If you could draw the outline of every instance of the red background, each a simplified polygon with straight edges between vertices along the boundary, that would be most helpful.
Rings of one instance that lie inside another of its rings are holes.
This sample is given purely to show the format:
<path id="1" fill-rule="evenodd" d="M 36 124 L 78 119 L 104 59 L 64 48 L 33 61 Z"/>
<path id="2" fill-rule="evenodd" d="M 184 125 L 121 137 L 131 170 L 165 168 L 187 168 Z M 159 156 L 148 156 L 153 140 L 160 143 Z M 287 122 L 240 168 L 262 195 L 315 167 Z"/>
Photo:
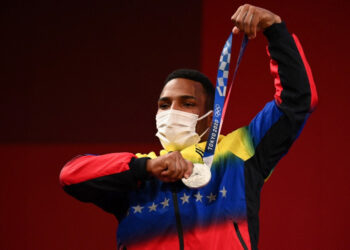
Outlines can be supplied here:
<path id="1" fill-rule="evenodd" d="M 230 17 L 243 1 L 186 1 L 146 3 L 126 0 L 116 2 L 100 1 L 94 4 L 82 1 L 56 3 L 52 1 L 30 3 L 22 1 L 4 3 L 1 12 L 1 85 L 0 102 L 2 122 L 0 140 L 1 165 L 0 214 L 0 249 L 115 249 L 116 219 L 93 206 L 81 203 L 66 195 L 59 186 L 58 175 L 63 164 L 78 153 L 103 153 L 123 151 L 146 152 L 159 149 L 155 134 L 154 117 L 157 99 L 164 78 L 172 70 L 181 67 L 199 68 L 214 81 L 221 48 L 231 28 Z M 290 151 L 282 160 L 262 191 L 260 249 L 347 249 L 350 243 L 347 233 L 350 204 L 349 165 L 346 160 L 349 120 L 349 102 L 346 70 L 350 56 L 348 46 L 350 42 L 347 16 L 350 5 L 347 1 L 296 1 L 286 2 L 269 0 L 249 2 L 264 7 L 280 15 L 290 30 L 298 35 L 314 74 L 320 100 L 318 108 L 310 118 L 303 132 Z M 225 133 L 246 124 L 272 98 L 274 90 L 265 51 L 266 39 L 260 34 L 256 40 L 250 42 L 242 62 L 223 129 Z M 237 55 L 240 41 L 233 46 Z"/>

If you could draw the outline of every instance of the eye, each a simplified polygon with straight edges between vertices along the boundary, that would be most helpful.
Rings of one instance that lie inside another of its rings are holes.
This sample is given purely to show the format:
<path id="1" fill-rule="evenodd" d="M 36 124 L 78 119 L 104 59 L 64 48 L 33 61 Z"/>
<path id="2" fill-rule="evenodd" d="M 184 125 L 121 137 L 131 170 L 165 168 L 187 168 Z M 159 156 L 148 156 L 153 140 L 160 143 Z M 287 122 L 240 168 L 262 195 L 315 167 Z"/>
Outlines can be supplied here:
<path id="1" fill-rule="evenodd" d="M 165 109 L 169 108 L 170 105 L 167 103 L 159 103 L 158 106 L 159 109 Z"/>
<path id="2" fill-rule="evenodd" d="M 196 105 L 194 102 L 186 102 L 185 101 L 184 106 L 188 107 L 192 107 Z"/>

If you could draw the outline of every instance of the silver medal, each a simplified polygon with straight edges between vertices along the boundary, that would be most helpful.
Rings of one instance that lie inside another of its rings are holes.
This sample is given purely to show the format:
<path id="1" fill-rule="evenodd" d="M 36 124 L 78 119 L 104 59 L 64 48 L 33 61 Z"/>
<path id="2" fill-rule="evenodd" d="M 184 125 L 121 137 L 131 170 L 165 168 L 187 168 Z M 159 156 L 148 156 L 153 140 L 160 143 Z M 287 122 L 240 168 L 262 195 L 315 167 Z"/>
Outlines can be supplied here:
<path id="1" fill-rule="evenodd" d="M 194 163 L 194 167 L 192 173 L 190 177 L 186 179 L 187 178 L 182 178 L 182 181 L 187 187 L 192 188 L 200 188 L 208 184 L 211 178 L 211 173 L 210 168 L 206 165 L 204 164 Z"/>

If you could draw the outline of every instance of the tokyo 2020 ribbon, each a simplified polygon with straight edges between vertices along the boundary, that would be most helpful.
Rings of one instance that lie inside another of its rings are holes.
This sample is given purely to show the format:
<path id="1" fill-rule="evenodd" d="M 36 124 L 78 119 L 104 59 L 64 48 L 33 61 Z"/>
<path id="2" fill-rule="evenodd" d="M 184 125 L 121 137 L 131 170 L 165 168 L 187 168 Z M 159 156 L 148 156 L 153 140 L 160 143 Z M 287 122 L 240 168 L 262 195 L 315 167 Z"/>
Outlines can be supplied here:
<path id="1" fill-rule="evenodd" d="M 233 34 L 231 33 L 227 40 L 221 53 L 218 69 L 216 85 L 215 98 L 213 110 L 213 118 L 204 154 L 203 159 L 204 164 L 194 164 L 193 172 L 189 178 L 182 178 L 183 183 L 190 188 L 199 188 L 208 184 L 211 178 L 211 174 L 210 170 L 214 157 L 215 150 L 222 125 L 229 97 L 225 101 L 230 65 L 231 51 Z M 246 34 L 242 41 L 241 46 L 230 88 L 228 93 L 230 94 L 236 75 L 248 41 Z"/>

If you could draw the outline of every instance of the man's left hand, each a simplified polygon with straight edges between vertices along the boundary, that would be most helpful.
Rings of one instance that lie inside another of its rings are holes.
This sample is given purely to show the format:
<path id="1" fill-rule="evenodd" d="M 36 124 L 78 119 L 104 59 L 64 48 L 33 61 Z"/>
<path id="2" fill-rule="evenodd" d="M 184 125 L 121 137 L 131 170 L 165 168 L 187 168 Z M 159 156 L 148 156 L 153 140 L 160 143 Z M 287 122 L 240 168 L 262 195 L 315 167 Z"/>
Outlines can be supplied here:
<path id="1" fill-rule="evenodd" d="M 281 18 L 277 15 L 273 13 L 268 10 L 262 8 L 247 4 L 240 6 L 231 18 L 231 20 L 235 23 L 235 27 L 233 29 L 233 34 L 237 34 L 241 31 L 247 35 L 250 40 L 256 37 L 256 33 L 261 30 L 264 30 L 270 26 L 275 23 L 281 23 Z"/>

